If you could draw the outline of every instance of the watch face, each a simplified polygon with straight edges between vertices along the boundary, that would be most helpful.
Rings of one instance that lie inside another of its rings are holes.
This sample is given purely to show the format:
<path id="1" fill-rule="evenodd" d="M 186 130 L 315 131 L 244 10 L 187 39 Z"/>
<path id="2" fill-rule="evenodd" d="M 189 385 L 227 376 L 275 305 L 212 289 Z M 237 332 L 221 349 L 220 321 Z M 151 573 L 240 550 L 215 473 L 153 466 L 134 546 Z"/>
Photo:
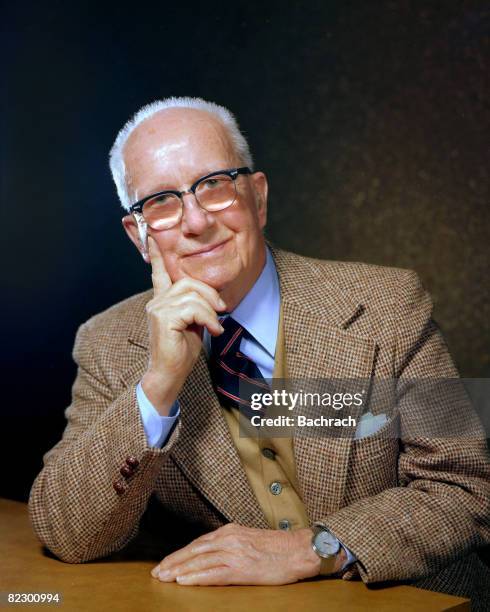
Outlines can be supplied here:
<path id="1" fill-rule="evenodd" d="M 328 556 L 335 555 L 338 551 L 340 547 L 339 541 L 334 535 L 327 531 L 320 531 L 316 536 L 314 540 L 315 547 L 317 548 L 319 553 L 323 556 Z"/>

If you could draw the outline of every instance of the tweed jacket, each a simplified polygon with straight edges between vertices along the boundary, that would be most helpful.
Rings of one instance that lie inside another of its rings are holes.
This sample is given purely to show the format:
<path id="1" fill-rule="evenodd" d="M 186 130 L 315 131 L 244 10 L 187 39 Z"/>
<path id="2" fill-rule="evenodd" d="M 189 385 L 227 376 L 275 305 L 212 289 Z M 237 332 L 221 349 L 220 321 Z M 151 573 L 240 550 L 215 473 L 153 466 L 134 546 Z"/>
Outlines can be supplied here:
<path id="1" fill-rule="evenodd" d="M 179 395 L 181 417 L 163 448 L 149 448 L 136 400 L 135 387 L 147 368 L 149 346 L 145 306 L 154 293 L 150 290 L 124 300 L 86 322 L 78 329 L 73 354 L 78 367 L 71 404 L 66 410 L 67 425 L 61 441 L 44 455 L 44 467 L 33 484 L 29 500 L 30 519 L 40 541 L 64 562 L 78 563 L 105 556 L 126 546 L 136 536 L 150 510 L 157 519 L 162 554 L 230 521 L 259 529 L 269 527 L 247 479 L 211 383 L 203 350 Z M 467 439 L 418 437 L 406 439 L 387 435 L 403 415 L 390 418 L 382 431 L 361 439 L 301 436 L 293 439 L 297 476 L 309 520 L 324 522 L 359 560 L 342 574 L 344 579 L 362 579 L 366 584 L 384 581 L 409 581 L 426 588 L 482 598 L 490 573 L 474 550 L 490 542 L 490 473 L 484 433 L 473 423 L 478 433 Z M 421 377 L 454 377 L 458 376 L 440 333 L 431 318 L 432 302 L 413 271 L 355 263 L 323 261 L 291 254 L 271 246 L 280 282 L 286 354 L 290 378 Z M 139 462 L 132 476 L 126 479 L 119 472 L 129 455 Z M 464 418 L 470 421 L 476 417 L 469 412 Z"/>

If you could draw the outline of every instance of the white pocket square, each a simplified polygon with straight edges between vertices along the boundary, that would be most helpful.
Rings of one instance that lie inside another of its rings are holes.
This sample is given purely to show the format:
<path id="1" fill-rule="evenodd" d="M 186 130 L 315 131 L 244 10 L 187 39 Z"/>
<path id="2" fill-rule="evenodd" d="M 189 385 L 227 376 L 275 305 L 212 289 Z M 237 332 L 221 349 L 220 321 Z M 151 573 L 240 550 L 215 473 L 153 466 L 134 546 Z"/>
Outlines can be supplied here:
<path id="1" fill-rule="evenodd" d="M 365 412 L 358 421 L 358 422 L 354 438 L 358 439 L 373 435 L 375 433 L 388 421 L 387 415 L 383 413 L 381 414 L 375 415 L 371 412 Z"/>

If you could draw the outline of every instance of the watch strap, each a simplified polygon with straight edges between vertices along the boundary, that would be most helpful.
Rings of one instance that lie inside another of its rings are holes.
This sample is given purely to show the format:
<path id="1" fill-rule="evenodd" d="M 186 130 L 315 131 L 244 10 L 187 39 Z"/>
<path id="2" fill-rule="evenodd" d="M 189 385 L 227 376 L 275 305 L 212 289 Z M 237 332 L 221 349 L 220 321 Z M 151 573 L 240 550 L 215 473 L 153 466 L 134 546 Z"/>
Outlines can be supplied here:
<path id="1" fill-rule="evenodd" d="M 332 557 L 328 558 L 321 558 L 321 563 L 319 575 L 331 575 L 334 573 L 334 569 L 337 558 L 337 555 L 333 555 Z"/>

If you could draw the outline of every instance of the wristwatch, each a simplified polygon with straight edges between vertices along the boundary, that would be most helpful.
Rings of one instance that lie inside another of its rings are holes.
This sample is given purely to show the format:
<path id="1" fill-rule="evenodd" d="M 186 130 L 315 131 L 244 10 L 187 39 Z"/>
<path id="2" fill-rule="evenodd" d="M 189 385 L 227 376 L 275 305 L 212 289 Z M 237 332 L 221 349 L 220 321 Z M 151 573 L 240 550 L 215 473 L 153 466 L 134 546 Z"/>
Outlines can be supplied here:
<path id="1" fill-rule="evenodd" d="M 319 574 L 322 575 L 329 575 L 333 573 L 337 554 L 340 550 L 341 544 L 337 537 L 327 528 L 320 524 L 315 524 L 312 526 L 313 534 L 311 542 L 313 550 L 321 558 L 321 568 Z"/>

